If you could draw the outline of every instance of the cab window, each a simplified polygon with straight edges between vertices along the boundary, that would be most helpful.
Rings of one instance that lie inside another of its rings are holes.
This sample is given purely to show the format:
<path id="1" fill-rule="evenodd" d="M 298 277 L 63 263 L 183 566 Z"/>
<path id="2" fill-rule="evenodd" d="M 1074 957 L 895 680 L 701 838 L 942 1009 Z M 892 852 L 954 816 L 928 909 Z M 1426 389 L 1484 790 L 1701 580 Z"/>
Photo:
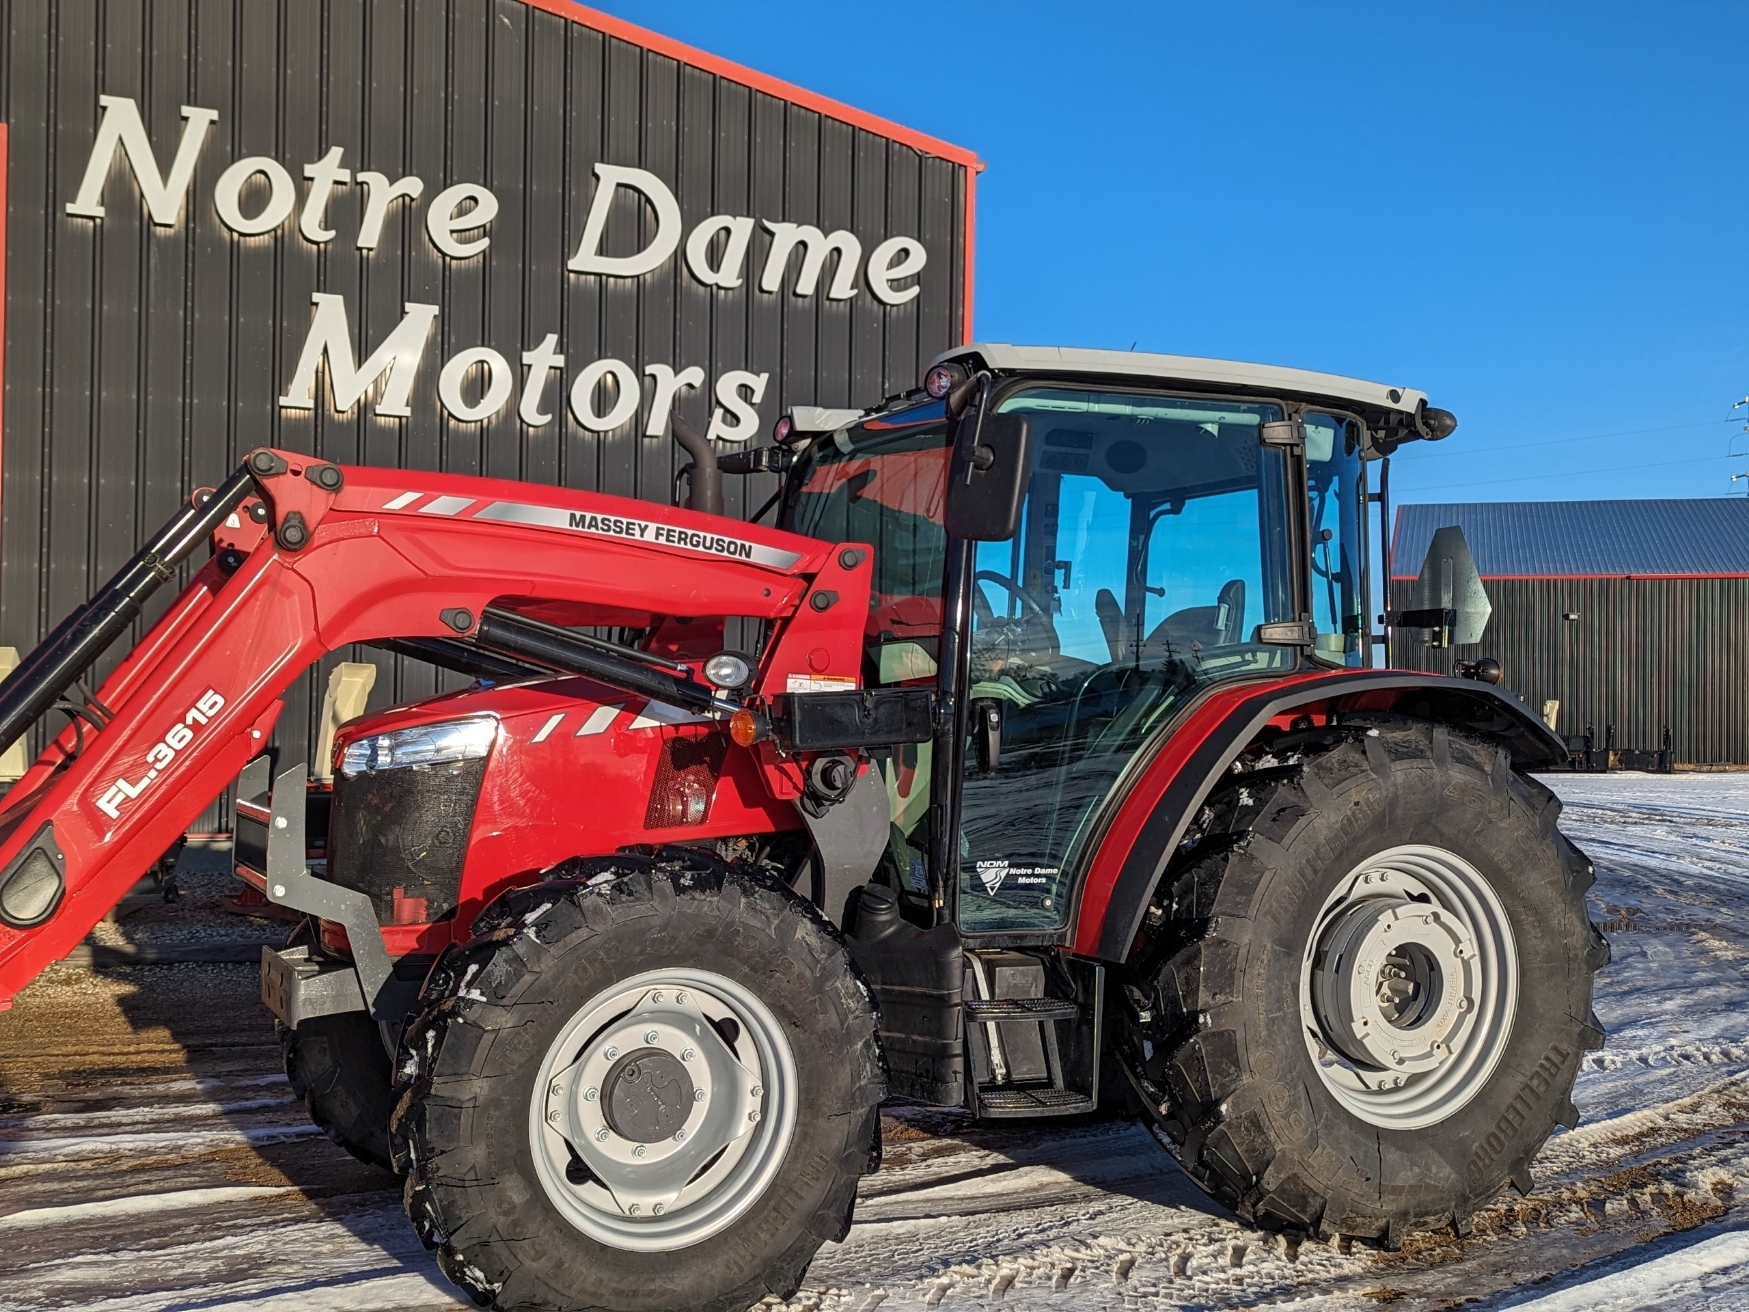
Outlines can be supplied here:
<path id="1" fill-rule="evenodd" d="M 1215 682 L 1291 667 L 1293 649 L 1260 641 L 1259 625 L 1297 618 L 1287 458 L 1281 449 L 1259 444 L 1259 424 L 1282 417 L 1275 405 L 1072 388 L 1027 388 L 1008 395 L 998 408 L 1031 418 L 1037 453 L 1019 531 L 1012 541 L 976 545 L 969 699 L 998 706 L 1004 723 L 997 770 L 986 774 L 969 748 L 962 788 L 959 918 L 968 932 L 1051 929 L 1065 923 L 1067 895 L 1097 812 L 1143 748 L 1201 689 Z"/>

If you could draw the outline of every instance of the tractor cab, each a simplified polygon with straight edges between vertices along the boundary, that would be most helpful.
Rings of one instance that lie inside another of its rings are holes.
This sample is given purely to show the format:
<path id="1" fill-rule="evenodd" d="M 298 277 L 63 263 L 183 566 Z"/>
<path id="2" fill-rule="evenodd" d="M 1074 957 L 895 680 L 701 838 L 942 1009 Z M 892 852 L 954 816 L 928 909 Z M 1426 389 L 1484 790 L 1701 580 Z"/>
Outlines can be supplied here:
<path id="1" fill-rule="evenodd" d="M 1127 778 L 1156 753 L 1191 705 L 1219 686 L 1371 664 L 1366 538 L 1367 464 L 1407 438 L 1445 436 L 1453 422 L 1417 392 L 1302 371 L 1171 356 L 979 344 L 937 360 L 923 388 L 827 431 L 806 431 L 799 414 L 779 422 L 792 460 L 778 522 L 806 536 L 874 545 L 874 593 L 865 629 L 864 685 L 938 687 L 958 726 L 951 733 L 879 754 L 893 825 L 882 872 L 909 918 L 928 925 L 933 904 L 966 935 L 1012 942 L 1060 941 L 1070 928 L 1077 887 Z M 980 477 L 1013 485 L 980 500 L 1003 503 L 1009 519 L 974 540 L 950 534 L 954 502 Z M 968 453 L 987 431 L 1000 446 L 986 471 Z"/>

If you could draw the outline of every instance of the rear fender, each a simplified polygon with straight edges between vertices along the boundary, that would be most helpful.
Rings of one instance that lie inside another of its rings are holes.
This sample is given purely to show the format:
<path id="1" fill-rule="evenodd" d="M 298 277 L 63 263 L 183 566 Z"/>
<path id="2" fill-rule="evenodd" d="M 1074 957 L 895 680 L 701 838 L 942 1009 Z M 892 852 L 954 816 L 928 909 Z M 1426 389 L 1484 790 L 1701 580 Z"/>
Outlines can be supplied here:
<path id="1" fill-rule="evenodd" d="M 1512 768 L 1522 772 L 1563 766 L 1567 756 L 1563 742 L 1524 706 L 1494 686 L 1472 681 L 1399 671 L 1356 671 L 1302 676 L 1283 681 L 1217 688 L 1193 708 L 1142 771 L 1105 827 L 1087 873 L 1077 891 L 1071 948 L 1078 954 L 1110 961 L 1125 960 L 1156 888 L 1193 817 L 1222 774 L 1270 725 L 1286 729 L 1304 715 L 1320 726 L 1346 714 L 1371 710 L 1444 724 L 1495 743 L 1511 754 Z"/>

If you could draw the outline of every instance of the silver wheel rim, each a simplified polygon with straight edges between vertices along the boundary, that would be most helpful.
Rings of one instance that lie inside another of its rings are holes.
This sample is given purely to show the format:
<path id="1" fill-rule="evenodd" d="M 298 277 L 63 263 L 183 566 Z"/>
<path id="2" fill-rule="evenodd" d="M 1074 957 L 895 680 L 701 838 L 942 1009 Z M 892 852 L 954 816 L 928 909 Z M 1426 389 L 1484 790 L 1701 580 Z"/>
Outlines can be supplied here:
<path id="1" fill-rule="evenodd" d="M 1449 850 L 1407 844 L 1381 852 L 1350 871 L 1326 898 L 1307 941 L 1301 973 L 1300 1008 L 1305 1039 L 1321 1081 L 1352 1114 L 1377 1127 L 1410 1130 L 1435 1125 L 1467 1105 L 1491 1078 L 1509 1038 L 1519 996 L 1518 957 L 1510 923 L 1498 895 L 1475 867 Z"/>
<path id="2" fill-rule="evenodd" d="M 732 1225 L 771 1186 L 787 1152 L 797 1119 L 798 1089 L 794 1055 L 776 1017 L 749 989 L 723 976 L 687 967 L 641 973 L 597 994 L 574 1013 L 547 1050 L 531 1095 L 529 1130 L 537 1174 L 548 1197 L 571 1225 L 598 1242 L 631 1251 L 669 1251 L 700 1242 Z"/>

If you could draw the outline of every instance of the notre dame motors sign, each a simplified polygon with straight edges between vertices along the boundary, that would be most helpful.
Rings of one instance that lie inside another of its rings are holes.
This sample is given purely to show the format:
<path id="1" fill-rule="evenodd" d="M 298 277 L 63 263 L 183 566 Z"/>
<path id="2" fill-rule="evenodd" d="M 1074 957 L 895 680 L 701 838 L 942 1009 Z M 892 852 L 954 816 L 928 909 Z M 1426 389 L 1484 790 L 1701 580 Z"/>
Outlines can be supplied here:
<path id="1" fill-rule="evenodd" d="M 968 336 L 973 155 L 561 0 L 110 0 L 107 4 L 0 0 L 8 49 L 0 67 L 4 197 L 4 408 L 0 415 L 0 643 L 27 648 L 110 574 L 196 485 L 219 482 L 249 448 L 266 442 L 335 460 L 488 474 L 668 500 L 677 463 L 668 423 L 678 413 L 722 442 L 746 442 L 791 404 L 863 405 L 916 383 L 930 358 Z M 432 690 L 430 669 L 383 659 L 376 700 Z M 770 492 L 729 479 L 730 514 Z M 302 725 L 308 708 L 291 704 L 280 724 Z"/>

